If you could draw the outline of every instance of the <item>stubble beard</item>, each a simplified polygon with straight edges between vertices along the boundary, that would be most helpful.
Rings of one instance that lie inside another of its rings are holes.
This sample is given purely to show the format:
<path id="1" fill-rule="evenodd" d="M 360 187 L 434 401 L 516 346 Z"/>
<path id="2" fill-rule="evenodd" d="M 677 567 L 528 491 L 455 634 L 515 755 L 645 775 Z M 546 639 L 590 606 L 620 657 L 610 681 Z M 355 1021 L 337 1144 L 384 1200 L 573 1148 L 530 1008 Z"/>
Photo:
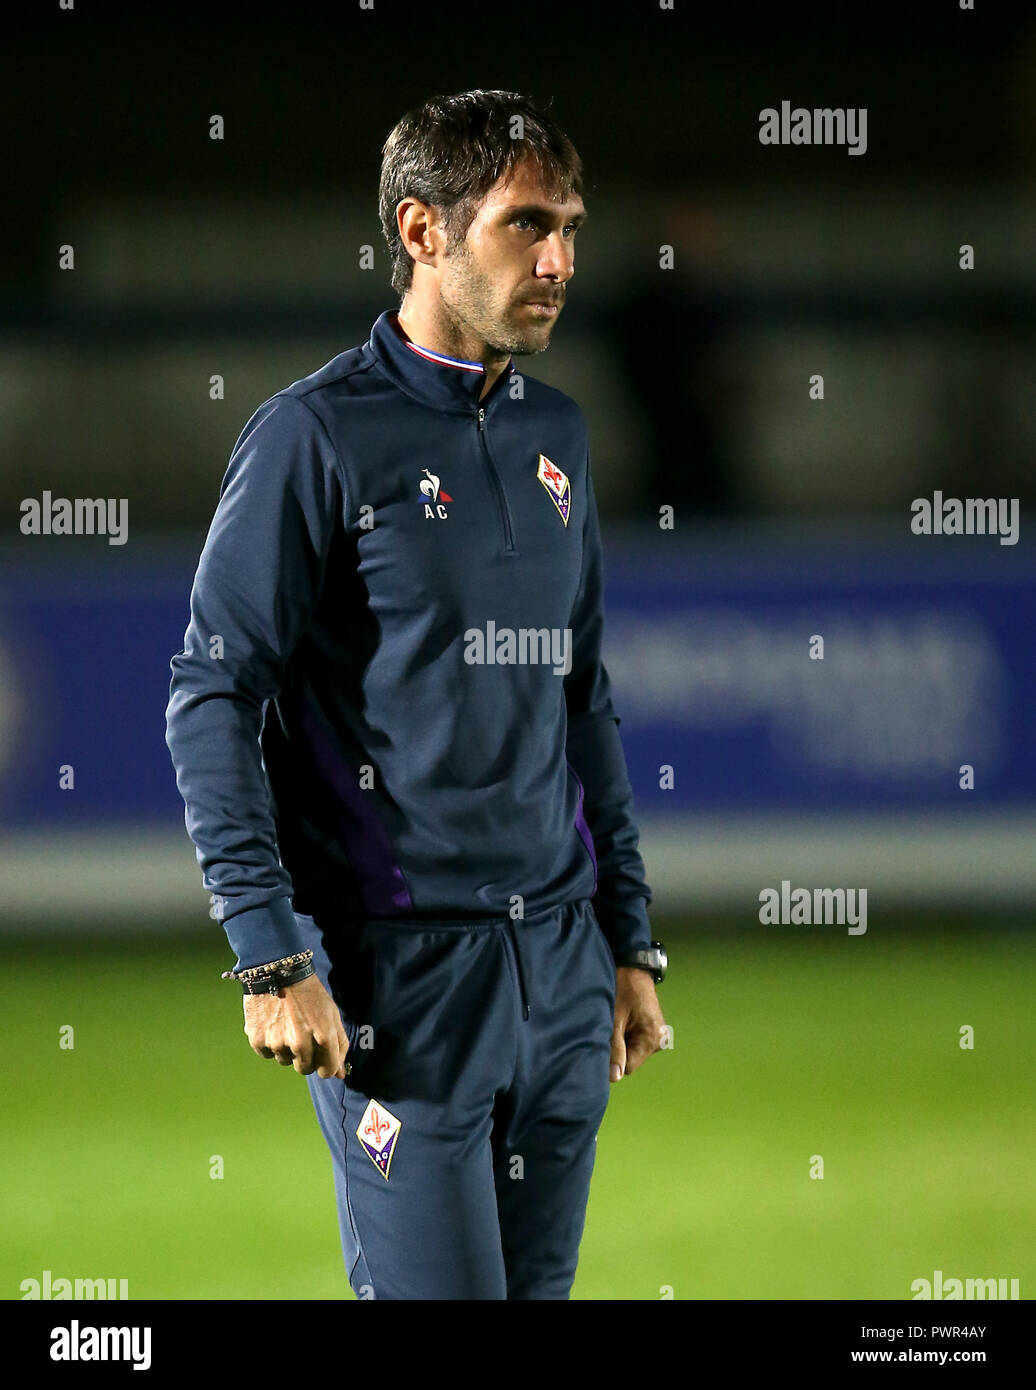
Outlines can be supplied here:
<path id="1" fill-rule="evenodd" d="M 458 335 L 465 329 L 476 332 L 501 357 L 536 354 L 549 348 L 553 322 L 545 323 L 540 331 L 533 333 L 515 323 L 511 317 L 523 312 L 523 305 L 512 302 L 501 311 L 494 304 L 494 282 L 481 271 L 466 244 L 461 243 L 451 255 L 452 268 L 440 290 L 440 302 L 444 319 L 453 326 Z"/>

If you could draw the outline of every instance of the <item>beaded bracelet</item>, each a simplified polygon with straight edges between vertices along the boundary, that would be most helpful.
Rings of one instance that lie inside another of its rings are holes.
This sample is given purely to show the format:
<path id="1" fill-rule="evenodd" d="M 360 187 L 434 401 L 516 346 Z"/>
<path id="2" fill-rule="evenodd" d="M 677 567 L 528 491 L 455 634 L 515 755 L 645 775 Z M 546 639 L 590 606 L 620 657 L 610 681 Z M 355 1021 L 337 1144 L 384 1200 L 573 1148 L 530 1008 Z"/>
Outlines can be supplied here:
<path id="1" fill-rule="evenodd" d="M 222 971 L 221 978 L 236 979 L 241 983 L 245 994 L 271 993 L 277 995 L 280 989 L 296 983 L 315 973 L 312 950 L 307 950 L 279 960 L 238 971 Z"/>
<path id="2" fill-rule="evenodd" d="M 314 965 L 310 962 L 299 966 L 291 970 L 256 978 L 241 979 L 243 991 L 246 995 L 267 994 L 279 995 L 282 990 L 316 973 Z"/>

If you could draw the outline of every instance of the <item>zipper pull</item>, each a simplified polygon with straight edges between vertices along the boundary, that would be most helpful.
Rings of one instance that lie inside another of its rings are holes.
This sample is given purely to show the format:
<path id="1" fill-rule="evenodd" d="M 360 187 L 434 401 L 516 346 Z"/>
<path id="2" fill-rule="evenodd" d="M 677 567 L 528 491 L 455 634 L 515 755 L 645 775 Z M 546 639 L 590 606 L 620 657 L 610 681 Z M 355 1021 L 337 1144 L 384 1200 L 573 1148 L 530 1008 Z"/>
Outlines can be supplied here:
<path id="1" fill-rule="evenodd" d="M 479 407 L 477 414 L 478 426 L 479 431 L 482 432 L 484 428 L 483 424 L 485 415 L 485 411 L 483 407 Z"/>

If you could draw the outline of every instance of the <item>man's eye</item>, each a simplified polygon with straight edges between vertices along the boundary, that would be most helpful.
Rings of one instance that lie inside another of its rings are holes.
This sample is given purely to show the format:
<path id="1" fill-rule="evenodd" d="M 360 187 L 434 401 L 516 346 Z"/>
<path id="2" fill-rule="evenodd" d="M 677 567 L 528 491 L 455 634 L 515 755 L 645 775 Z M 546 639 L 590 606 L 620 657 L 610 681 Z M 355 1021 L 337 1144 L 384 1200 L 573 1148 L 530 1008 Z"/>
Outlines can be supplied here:
<path id="1" fill-rule="evenodd" d="M 525 215 L 514 218 L 514 224 L 522 229 L 536 227 L 538 224 L 535 218 Z M 572 239 L 578 230 L 578 227 L 572 224 L 568 224 L 563 230 L 568 234 L 568 239 Z"/>

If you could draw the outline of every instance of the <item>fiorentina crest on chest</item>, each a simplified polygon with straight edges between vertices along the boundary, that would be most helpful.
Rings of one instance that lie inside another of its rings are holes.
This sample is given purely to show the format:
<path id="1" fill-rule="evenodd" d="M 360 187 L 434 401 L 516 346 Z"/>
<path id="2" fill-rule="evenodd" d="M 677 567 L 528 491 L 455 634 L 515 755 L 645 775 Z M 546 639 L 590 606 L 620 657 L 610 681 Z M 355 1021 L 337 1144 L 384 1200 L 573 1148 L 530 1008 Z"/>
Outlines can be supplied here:
<path id="1" fill-rule="evenodd" d="M 566 474 L 541 453 L 538 457 L 537 476 L 547 491 L 567 528 L 571 499 L 570 483 Z"/>

